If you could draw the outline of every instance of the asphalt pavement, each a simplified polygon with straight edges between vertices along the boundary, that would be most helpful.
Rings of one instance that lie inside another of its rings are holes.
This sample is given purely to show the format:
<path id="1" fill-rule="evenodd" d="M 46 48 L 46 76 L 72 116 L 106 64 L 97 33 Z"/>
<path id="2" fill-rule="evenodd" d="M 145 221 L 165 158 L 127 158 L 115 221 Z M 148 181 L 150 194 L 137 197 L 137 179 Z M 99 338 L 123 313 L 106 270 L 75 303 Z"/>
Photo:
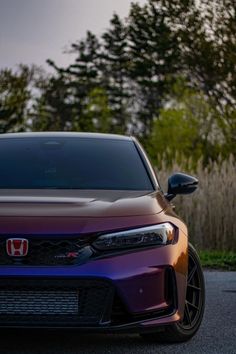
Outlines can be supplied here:
<path id="1" fill-rule="evenodd" d="M 182 344 L 163 345 L 144 342 L 139 336 L 134 334 L 126 335 L 122 334 L 118 335 L 111 334 L 107 335 L 87 335 L 69 331 L 61 331 L 55 330 L 51 331 L 39 330 L 35 331 L 13 330 L 0 330 L 0 354 L 85 354 L 89 353 L 114 354 L 154 354 L 177 353 L 184 354 L 204 353 L 211 354 L 236 354 L 236 272 L 205 271 L 206 289 L 206 307 L 204 319 L 201 328 L 195 337 L 189 342 Z"/>

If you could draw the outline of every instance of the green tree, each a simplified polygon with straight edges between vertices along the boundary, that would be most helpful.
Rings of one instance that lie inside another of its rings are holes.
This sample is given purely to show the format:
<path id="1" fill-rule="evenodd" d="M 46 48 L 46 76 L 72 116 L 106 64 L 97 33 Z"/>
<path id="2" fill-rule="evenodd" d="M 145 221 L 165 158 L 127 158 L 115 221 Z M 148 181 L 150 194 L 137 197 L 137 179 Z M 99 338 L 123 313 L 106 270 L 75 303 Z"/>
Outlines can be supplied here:
<path id="1" fill-rule="evenodd" d="M 55 70 L 53 77 L 43 80 L 40 94 L 37 100 L 36 118 L 37 129 L 89 130 L 93 131 L 107 129 L 106 124 L 99 125 L 98 121 L 103 121 L 103 114 L 109 116 L 109 132 L 135 132 L 148 147 L 150 135 L 153 145 L 153 130 L 160 123 L 164 136 L 168 126 L 180 134 L 179 138 L 173 137 L 173 152 L 175 143 L 184 154 L 198 156 L 200 151 L 205 157 L 205 161 L 216 156 L 219 152 L 226 157 L 230 151 L 235 152 L 236 121 L 236 88 L 235 65 L 236 59 L 235 36 L 236 28 L 234 0 L 215 0 L 211 2 L 204 0 L 149 0 L 144 6 L 133 3 L 128 18 L 123 21 L 115 14 L 112 18 L 109 27 L 99 39 L 89 31 L 84 40 L 71 44 L 70 51 L 75 57 L 74 62 L 66 68 L 60 68 L 50 61 Z M 190 145 L 186 142 L 187 134 L 195 136 Z M 183 81 L 178 81 L 181 76 Z"/>
<path id="2" fill-rule="evenodd" d="M 0 133 L 22 131 L 26 129 L 31 100 L 32 96 L 31 87 L 36 69 L 35 67 L 29 67 L 25 65 L 20 65 L 15 72 L 11 69 L 4 69 L 0 71 Z"/>
<path id="3" fill-rule="evenodd" d="M 212 159 L 216 159 L 223 148 L 224 140 L 221 129 L 218 124 L 218 114 L 217 110 L 211 107 L 205 98 L 203 92 L 187 88 L 184 81 L 180 79 L 174 86 L 171 96 L 172 100 L 168 107 L 162 109 L 159 116 L 154 122 L 150 141 L 149 150 L 154 161 L 160 165 L 161 159 L 165 159 L 165 162 L 170 165 L 177 159 L 180 164 L 182 160 L 186 161 L 186 158 L 191 160 L 192 167 L 195 167 L 196 161 L 203 157 L 205 165 Z"/>
<path id="4" fill-rule="evenodd" d="M 102 35 L 103 45 L 101 54 L 102 64 L 102 84 L 108 93 L 109 103 L 112 111 L 113 119 L 112 117 L 113 125 L 112 130 L 115 132 L 126 133 L 130 120 L 130 114 L 129 110 L 130 98 L 130 85 L 129 74 L 130 60 L 128 52 L 127 32 L 127 28 L 117 14 L 114 14 L 110 22 L 110 28 Z"/>
<path id="5" fill-rule="evenodd" d="M 33 107 L 31 114 L 32 126 L 32 130 L 37 131 L 64 131 L 73 129 L 74 119 L 74 111 L 73 113 L 71 98 L 68 86 L 69 86 L 67 79 L 63 73 L 58 74 L 60 75 L 54 76 L 49 76 L 41 75 L 35 83 L 35 87 L 38 91 L 38 94 L 34 101 Z"/>
<path id="6" fill-rule="evenodd" d="M 142 130 L 145 137 L 150 134 L 153 120 L 157 115 L 163 104 L 166 95 L 173 80 L 175 75 L 179 68 L 179 52 L 178 43 L 176 35 L 171 28 L 172 25 L 169 20 L 169 15 L 164 0 L 150 1 L 143 7 L 138 4 L 132 4 L 129 16 L 129 41 L 132 66 L 131 69 L 131 76 L 136 85 L 136 106 L 137 118 L 142 124 Z"/>
<path id="7" fill-rule="evenodd" d="M 39 80 L 38 85 L 41 94 L 38 99 L 35 109 L 34 129 L 53 130 L 75 130 L 82 131 L 87 130 L 88 125 L 92 129 L 91 125 L 86 121 L 88 117 L 85 112 L 88 104 L 88 98 L 91 91 L 98 86 L 99 66 L 99 51 L 100 45 L 95 35 L 88 31 L 85 39 L 71 44 L 68 53 L 76 55 L 74 62 L 65 68 L 58 67 L 52 60 L 47 60 L 48 64 L 55 70 L 54 74 L 50 77 L 46 79 Z"/>
<path id="8" fill-rule="evenodd" d="M 75 62 L 70 65 L 64 70 L 56 68 L 59 74 L 63 73 L 67 83 L 67 88 L 69 96 L 70 106 L 74 116 L 73 123 L 73 129 L 84 131 L 87 127 L 86 116 L 84 113 L 88 103 L 88 97 L 93 89 L 99 86 L 99 69 L 100 61 L 99 57 L 100 49 L 100 43 L 95 35 L 88 31 L 85 39 L 77 43 L 73 43 L 69 52 L 75 55 Z"/>
<path id="9" fill-rule="evenodd" d="M 88 102 L 85 108 L 84 114 L 86 119 L 85 120 L 88 124 L 86 128 L 87 131 L 93 131 L 105 133 L 110 133 L 112 126 L 112 118 L 113 116 L 112 111 L 109 106 L 108 97 L 104 89 L 100 88 L 94 88 L 90 93 L 88 97 Z"/>
<path id="10" fill-rule="evenodd" d="M 189 83 L 198 89 L 201 89 L 210 99 L 214 98 L 214 105 L 217 104 L 218 110 L 223 111 L 226 105 L 235 106 L 236 88 L 236 76 L 235 72 L 236 52 L 236 43 L 235 39 L 236 25 L 236 8 L 234 0 L 215 0 L 211 2 L 207 0 L 185 0 L 187 1 L 175 0 L 171 1 L 167 0 L 166 4 L 169 14 L 169 19 L 172 24 L 172 31 L 177 35 L 183 68 L 183 71 L 188 79 Z M 149 0 L 155 2 L 155 0 Z"/>
<path id="11" fill-rule="evenodd" d="M 234 0 L 217 0 L 210 2 L 206 0 L 194 1 L 187 1 L 173 0 L 173 2 L 168 2 L 171 9 L 171 21 L 173 24 L 173 30 L 177 35 L 179 39 L 179 45 L 181 52 L 181 58 L 183 67 L 182 71 L 187 79 L 190 86 L 194 87 L 204 93 L 204 98 L 215 113 L 213 118 L 214 124 L 217 128 L 221 130 L 221 155 L 228 155 L 230 151 L 236 154 L 236 143 L 235 139 L 236 133 L 236 75 L 235 67 L 236 59 L 236 43 L 235 39 L 236 27 L 236 8 Z M 202 122 L 203 126 L 205 126 L 203 119 Z"/>

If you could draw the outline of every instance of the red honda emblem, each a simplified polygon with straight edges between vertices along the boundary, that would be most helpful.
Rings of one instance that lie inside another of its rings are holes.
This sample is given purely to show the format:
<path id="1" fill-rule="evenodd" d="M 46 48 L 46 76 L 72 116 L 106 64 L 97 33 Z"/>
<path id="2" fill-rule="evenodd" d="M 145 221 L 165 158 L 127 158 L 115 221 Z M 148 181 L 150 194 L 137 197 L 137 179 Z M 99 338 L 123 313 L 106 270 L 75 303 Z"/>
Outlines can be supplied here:
<path id="1" fill-rule="evenodd" d="M 17 238 L 13 238 L 11 239 L 7 239 L 6 243 L 6 247 L 7 253 L 9 256 L 18 257 L 26 256 L 28 253 L 28 241 L 27 239 Z"/>

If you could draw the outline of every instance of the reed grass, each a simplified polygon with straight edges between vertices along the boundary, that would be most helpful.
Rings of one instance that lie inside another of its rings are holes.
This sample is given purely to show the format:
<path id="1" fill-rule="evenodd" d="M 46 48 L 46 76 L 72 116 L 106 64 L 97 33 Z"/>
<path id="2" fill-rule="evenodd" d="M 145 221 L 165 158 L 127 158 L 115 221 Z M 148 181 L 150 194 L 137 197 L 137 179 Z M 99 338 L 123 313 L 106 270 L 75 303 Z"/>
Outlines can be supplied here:
<path id="1" fill-rule="evenodd" d="M 165 165 L 164 159 L 162 159 L 162 163 L 157 173 L 163 190 L 166 191 L 168 177 L 175 172 L 185 172 L 196 176 L 199 180 L 199 187 L 197 191 L 192 194 L 178 196 L 172 201 L 176 207 L 175 212 L 187 223 L 189 230 L 189 235 L 192 242 L 198 249 L 203 250 L 236 251 L 236 161 L 231 155 L 227 160 L 223 160 L 219 157 L 218 161 L 209 163 L 207 167 L 203 166 L 202 160 L 199 160 L 195 169 L 187 168 L 193 164 L 186 160 L 173 164 L 171 168 Z"/>

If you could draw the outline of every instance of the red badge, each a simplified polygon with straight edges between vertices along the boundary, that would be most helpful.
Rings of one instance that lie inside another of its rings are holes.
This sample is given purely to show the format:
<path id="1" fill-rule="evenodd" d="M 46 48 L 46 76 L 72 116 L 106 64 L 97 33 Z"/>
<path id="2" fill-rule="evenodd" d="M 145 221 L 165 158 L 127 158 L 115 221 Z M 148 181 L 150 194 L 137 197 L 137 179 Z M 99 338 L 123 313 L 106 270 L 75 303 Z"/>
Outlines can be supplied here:
<path id="1" fill-rule="evenodd" d="M 17 238 L 13 238 L 11 239 L 7 239 L 6 242 L 6 247 L 7 253 L 9 256 L 16 257 L 23 257 L 27 255 L 28 253 L 28 241 L 27 239 Z"/>

